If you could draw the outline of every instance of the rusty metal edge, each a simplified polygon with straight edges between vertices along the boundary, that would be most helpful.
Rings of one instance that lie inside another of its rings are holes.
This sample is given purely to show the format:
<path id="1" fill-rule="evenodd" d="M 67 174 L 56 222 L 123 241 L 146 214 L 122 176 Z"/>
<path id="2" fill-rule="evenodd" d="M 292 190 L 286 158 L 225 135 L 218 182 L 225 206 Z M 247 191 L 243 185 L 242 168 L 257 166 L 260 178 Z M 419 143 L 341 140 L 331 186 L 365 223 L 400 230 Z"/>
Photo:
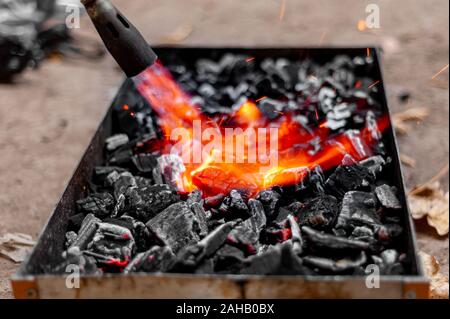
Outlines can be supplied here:
<path id="1" fill-rule="evenodd" d="M 391 123 L 388 129 L 393 137 L 394 147 L 394 154 L 392 154 L 394 161 L 399 165 L 398 170 L 399 175 L 400 173 L 401 187 L 400 192 L 405 195 L 405 199 L 404 203 L 407 214 L 407 220 L 408 226 L 410 230 L 411 242 L 412 246 L 416 249 L 413 249 L 414 258 L 417 262 L 416 263 L 417 271 L 419 276 L 422 277 L 428 281 L 424 274 L 423 266 L 417 250 L 418 248 L 416 231 L 408 201 L 403 171 L 401 167 L 401 162 L 399 154 L 399 149 L 397 140 L 397 136 L 394 128 Z M 381 56 L 382 49 L 375 47 L 373 49 L 375 54 L 378 65 L 378 69 L 380 74 L 380 86 L 382 91 L 381 94 L 383 100 L 382 102 L 386 105 L 387 113 L 389 117 L 389 122 L 393 123 L 392 119 L 392 115 L 390 111 L 387 90 L 385 85 L 382 64 L 382 54 Z"/>
<path id="2" fill-rule="evenodd" d="M 259 298 L 263 299 L 272 298 L 276 299 L 309 298 L 379 298 L 420 299 L 428 298 L 429 285 L 427 281 L 420 277 L 404 276 L 381 276 L 380 281 L 380 288 L 367 288 L 365 283 L 366 277 L 321 276 L 319 280 L 316 276 L 280 276 L 240 275 L 206 275 L 184 274 L 155 274 L 138 273 L 129 275 L 111 274 L 100 276 L 81 276 L 79 288 L 70 289 L 65 286 L 66 278 L 62 276 L 52 275 L 43 275 L 22 277 L 15 275 L 12 279 L 12 284 L 14 295 L 17 299 L 64 298 L 71 299 L 96 298 L 186 298 L 192 299 L 205 298 L 214 299 Z M 153 290 L 157 286 L 159 291 Z"/>

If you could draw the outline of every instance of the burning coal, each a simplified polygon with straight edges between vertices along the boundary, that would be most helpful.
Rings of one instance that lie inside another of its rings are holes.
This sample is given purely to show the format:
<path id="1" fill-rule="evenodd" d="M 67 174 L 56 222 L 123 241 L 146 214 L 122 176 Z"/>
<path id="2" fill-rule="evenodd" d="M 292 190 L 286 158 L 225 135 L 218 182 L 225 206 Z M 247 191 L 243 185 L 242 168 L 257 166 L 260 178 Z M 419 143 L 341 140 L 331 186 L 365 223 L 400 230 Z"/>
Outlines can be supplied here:
<path id="1" fill-rule="evenodd" d="M 88 196 L 77 201 L 77 212 L 71 215 L 63 263 L 49 266 L 47 272 L 61 272 L 69 264 L 80 265 L 83 273 L 128 272 L 156 272 L 282 275 L 363 274 L 368 265 L 376 265 L 383 275 L 403 274 L 409 262 L 400 240 L 403 232 L 402 207 L 396 188 L 388 185 L 392 182 L 389 152 L 384 145 L 383 132 L 390 124 L 379 103 L 379 80 L 370 77 L 373 60 L 365 51 L 361 56 L 351 57 L 344 55 L 322 64 L 307 60 L 274 59 L 226 54 L 218 60 L 200 59 L 189 62 L 175 58 L 154 65 L 135 78 L 134 86 L 129 85 L 119 96 L 114 109 L 115 134 L 106 139 L 106 158 L 103 166 L 96 167 Z"/>
<path id="2" fill-rule="evenodd" d="M 252 101 L 250 97 L 243 96 L 230 108 L 230 112 L 214 118 L 202 113 L 200 106 L 195 104 L 193 100 L 175 81 L 169 71 L 164 68 L 161 63 L 157 63 L 135 78 L 137 89 L 157 113 L 160 125 L 166 138 L 161 148 L 163 154 L 169 153 L 180 157 L 186 167 L 177 184 L 178 190 L 185 193 L 200 188 L 205 194 L 226 193 L 244 183 L 248 192 L 255 194 L 259 191 L 277 185 L 292 185 L 300 182 L 305 175 L 304 171 L 319 166 L 326 170 L 337 166 L 347 153 L 357 160 L 362 160 L 373 155 L 372 148 L 379 142 L 380 132 L 387 126 L 387 119 L 383 117 L 370 123 L 371 127 L 367 127 L 344 134 L 331 131 L 336 118 L 324 119 L 315 128 L 307 127 L 295 118 L 302 115 L 303 105 L 291 105 L 286 108 L 283 102 L 272 100 L 266 96 Z M 341 119 L 351 112 L 348 104 L 344 102 L 336 108 L 337 117 Z M 228 180 L 225 187 L 211 187 L 218 180 Z M 326 91 L 320 90 L 319 95 L 336 94 L 325 86 Z M 272 112 L 268 117 L 263 112 Z M 312 150 L 311 145 L 315 147 L 317 151 Z M 320 112 L 314 109 L 316 115 Z"/>

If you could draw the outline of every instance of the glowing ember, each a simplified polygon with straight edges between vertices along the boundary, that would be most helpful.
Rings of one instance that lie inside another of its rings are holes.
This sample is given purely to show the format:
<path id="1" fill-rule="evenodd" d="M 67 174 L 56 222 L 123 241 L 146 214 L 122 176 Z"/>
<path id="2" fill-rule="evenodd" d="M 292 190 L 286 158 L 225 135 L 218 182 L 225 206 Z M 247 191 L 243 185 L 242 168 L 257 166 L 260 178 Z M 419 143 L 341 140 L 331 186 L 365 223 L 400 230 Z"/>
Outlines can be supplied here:
<path id="1" fill-rule="evenodd" d="M 225 114 L 218 118 L 211 118 L 200 112 L 199 108 L 191 102 L 191 98 L 183 91 L 164 67 L 159 63 L 147 70 L 136 79 L 137 89 L 149 102 L 157 113 L 165 139 L 158 150 L 163 154 L 174 154 L 182 157 L 185 168 L 177 184 L 180 193 L 189 192 L 195 189 L 201 189 L 205 197 L 228 192 L 233 189 L 245 189 L 251 197 L 259 191 L 277 185 L 287 185 L 299 183 L 307 176 L 307 171 L 318 165 L 325 171 L 339 165 L 347 153 L 358 161 L 373 155 L 371 149 L 378 141 L 373 132 L 383 131 L 389 124 L 387 117 L 380 118 L 372 126 L 372 131 L 368 132 L 369 128 L 333 135 L 328 127 L 328 121 L 320 123 L 316 129 L 306 129 L 294 120 L 295 112 L 291 110 L 283 113 L 279 112 L 279 116 L 274 120 L 268 120 L 257 105 L 250 100 L 243 101 L 231 114 Z M 311 149 L 313 144 L 319 145 L 318 150 Z M 268 160 L 276 158 L 276 165 L 268 165 L 274 163 Z M 319 112 L 315 108 L 315 117 L 319 119 Z M 178 134 L 181 127 L 186 134 Z M 268 97 L 264 96 L 256 101 L 260 101 Z M 233 135 L 228 134 L 233 128 Z M 276 129 L 276 140 L 273 134 Z M 355 87 L 361 86 L 359 81 Z M 379 81 L 370 86 L 375 86 Z"/>

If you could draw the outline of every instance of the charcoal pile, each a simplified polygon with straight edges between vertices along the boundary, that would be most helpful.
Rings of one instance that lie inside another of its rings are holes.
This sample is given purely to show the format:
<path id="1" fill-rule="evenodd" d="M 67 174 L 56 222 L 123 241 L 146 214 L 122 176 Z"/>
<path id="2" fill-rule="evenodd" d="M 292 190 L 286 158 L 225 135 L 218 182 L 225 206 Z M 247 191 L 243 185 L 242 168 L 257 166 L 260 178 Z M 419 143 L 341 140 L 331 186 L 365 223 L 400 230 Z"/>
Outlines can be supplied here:
<path id="1" fill-rule="evenodd" d="M 192 65 L 174 58 L 164 62 L 176 80 L 202 110 L 214 120 L 232 114 L 241 99 L 261 100 L 256 104 L 269 122 L 281 118 L 284 112 L 293 112 L 305 130 L 313 130 L 324 123 L 333 134 L 345 134 L 353 143 L 358 159 L 350 154 L 344 155 L 336 167 L 325 169 L 318 165 L 302 169 L 303 178 L 293 185 L 275 185 L 251 195 L 245 188 L 236 188 L 224 193 L 209 194 L 197 189 L 188 193 L 178 191 L 177 184 L 185 166 L 176 156 L 161 152 L 162 131 L 158 124 L 158 117 L 147 102 L 136 92 L 131 83 L 117 100 L 114 109 L 114 119 L 117 126 L 116 134 L 106 139 L 104 164 L 95 168 L 88 193 L 76 203 L 77 211 L 72 214 L 66 236 L 64 262 L 45 270 L 51 273 L 63 271 L 68 264 L 78 264 L 85 274 L 151 272 L 213 274 L 306 275 L 363 275 L 368 264 L 377 264 L 384 275 L 397 275 L 407 272 L 409 259 L 404 246 L 402 210 L 403 205 L 392 182 L 389 156 L 376 121 L 383 114 L 377 98 L 377 87 L 370 85 L 377 80 L 369 77 L 373 61 L 371 57 L 339 56 L 323 65 L 306 60 L 271 59 L 227 54 L 215 60 L 199 60 Z M 319 152 L 323 144 L 311 142 L 307 147 L 310 152 Z M 368 147 L 363 140 L 373 141 Z"/>

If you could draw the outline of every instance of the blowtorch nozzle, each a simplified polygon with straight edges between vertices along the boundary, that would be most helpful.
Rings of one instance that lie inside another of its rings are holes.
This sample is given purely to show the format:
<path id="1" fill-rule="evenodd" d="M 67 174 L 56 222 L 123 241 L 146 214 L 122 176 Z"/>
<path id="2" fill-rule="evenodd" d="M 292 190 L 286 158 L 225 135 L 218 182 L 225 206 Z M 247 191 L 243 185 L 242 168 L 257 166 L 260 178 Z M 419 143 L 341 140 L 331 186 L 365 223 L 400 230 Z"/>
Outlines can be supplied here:
<path id="1" fill-rule="evenodd" d="M 155 62 L 158 59 L 156 55 L 139 31 L 119 12 L 109 0 L 80 0 L 85 7 L 89 16 L 108 50 L 128 77 L 132 77 L 140 73 Z"/>

